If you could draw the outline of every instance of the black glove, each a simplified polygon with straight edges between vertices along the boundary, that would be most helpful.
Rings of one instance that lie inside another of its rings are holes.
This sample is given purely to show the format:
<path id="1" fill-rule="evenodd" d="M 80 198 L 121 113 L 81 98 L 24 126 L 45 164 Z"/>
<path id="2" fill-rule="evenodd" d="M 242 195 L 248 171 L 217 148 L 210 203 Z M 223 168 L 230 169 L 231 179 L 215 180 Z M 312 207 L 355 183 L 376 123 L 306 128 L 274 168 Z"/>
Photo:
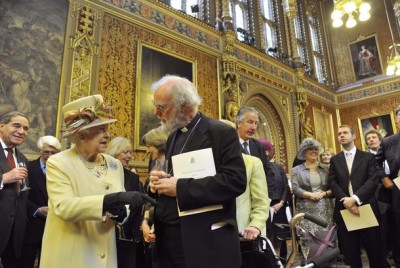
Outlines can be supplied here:
<path id="1" fill-rule="evenodd" d="M 131 214 L 132 213 L 136 213 L 141 206 L 146 202 L 149 202 L 155 205 L 156 201 L 153 199 L 142 193 L 135 191 L 129 191 L 127 192 L 118 192 L 105 195 L 103 201 L 103 212 L 109 211 L 108 212 L 112 213 L 113 209 L 114 210 L 122 205 L 130 205 Z"/>
<path id="2" fill-rule="evenodd" d="M 110 217 L 116 221 L 120 223 L 122 223 L 125 218 L 126 218 L 127 214 L 127 210 L 124 204 L 118 204 L 120 205 L 116 205 L 108 210 L 107 211 L 111 214 Z"/>

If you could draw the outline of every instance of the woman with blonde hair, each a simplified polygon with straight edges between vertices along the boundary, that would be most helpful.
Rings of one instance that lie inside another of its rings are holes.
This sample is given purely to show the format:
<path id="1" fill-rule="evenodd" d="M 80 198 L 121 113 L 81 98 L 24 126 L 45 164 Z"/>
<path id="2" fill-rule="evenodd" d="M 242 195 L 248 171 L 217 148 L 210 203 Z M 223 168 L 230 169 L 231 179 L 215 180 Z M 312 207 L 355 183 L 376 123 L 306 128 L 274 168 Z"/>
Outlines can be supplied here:
<path id="1" fill-rule="evenodd" d="M 320 161 L 322 165 L 326 165 L 329 169 L 329 167 L 331 157 L 335 155 L 335 154 L 333 150 L 334 149 L 329 148 L 325 148 L 323 153 L 320 156 Z"/>

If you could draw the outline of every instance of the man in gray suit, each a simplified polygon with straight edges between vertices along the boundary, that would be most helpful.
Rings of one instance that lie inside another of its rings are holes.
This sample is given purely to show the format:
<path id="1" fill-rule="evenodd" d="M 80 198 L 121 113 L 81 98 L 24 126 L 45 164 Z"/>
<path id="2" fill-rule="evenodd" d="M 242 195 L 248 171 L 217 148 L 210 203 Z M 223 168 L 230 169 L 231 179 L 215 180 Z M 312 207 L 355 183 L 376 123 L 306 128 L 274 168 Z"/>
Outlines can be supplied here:
<path id="1" fill-rule="evenodd" d="M 399 155 L 400 147 L 400 132 L 382 140 L 381 145 L 376 155 L 377 166 L 379 177 L 384 187 L 381 191 L 379 199 L 391 205 L 388 211 L 388 222 L 393 240 L 392 249 L 394 260 L 396 267 L 400 267 L 400 192 L 399 188 L 394 184 L 393 180 L 400 177 L 400 159 Z M 397 125 L 400 126 L 400 105 L 395 112 L 395 116 Z M 390 170 L 388 176 L 384 166 L 385 160 L 386 160 Z"/>
<path id="2" fill-rule="evenodd" d="M 27 159 L 16 147 L 24 142 L 29 130 L 29 120 L 24 114 L 14 111 L 3 115 L 0 124 L 0 141 L 1 145 L 0 158 L 0 227 L 0 254 L 2 263 L 5 268 L 17 267 L 17 262 L 20 255 L 23 242 L 26 225 L 26 210 L 28 191 L 21 191 L 24 181 L 28 176 L 28 172 L 26 168 L 18 168 L 18 163 L 22 162 L 27 163 Z"/>

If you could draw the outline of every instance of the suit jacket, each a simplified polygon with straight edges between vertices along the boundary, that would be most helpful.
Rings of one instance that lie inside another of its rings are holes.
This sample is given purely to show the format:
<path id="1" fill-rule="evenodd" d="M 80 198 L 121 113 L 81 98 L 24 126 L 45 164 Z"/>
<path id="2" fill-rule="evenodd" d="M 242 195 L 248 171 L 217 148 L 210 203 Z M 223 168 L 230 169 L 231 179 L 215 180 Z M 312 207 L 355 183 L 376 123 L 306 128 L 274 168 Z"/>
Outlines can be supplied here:
<path id="1" fill-rule="evenodd" d="M 140 224 L 142 218 L 141 211 L 133 211 L 129 216 L 127 221 L 123 224 L 126 237 L 130 239 L 134 238 L 140 240 L 141 240 Z M 136 174 L 125 168 L 124 169 L 124 186 L 126 191 L 133 191 L 144 192 L 143 187 L 140 181 L 139 180 L 139 176 Z"/>
<path id="2" fill-rule="evenodd" d="M 266 172 L 269 159 L 265 152 L 265 151 L 262 144 L 260 142 L 253 138 L 252 138 L 248 140 L 250 150 L 250 154 L 259 158 L 260 158 L 263 164 L 264 170 Z M 244 154 L 243 148 L 242 146 L 242 151 Z"/>
<path id="3" fill-rule="evenodd" d="M 268 186 L 268 195 L 271 200 L 281 200 L 286 203 L 290 198 L 290 191 L 286 174 L 282 165 L 274 162 L 269 162 L 267 166 L 266 175 L 267 182 Z"/>
<path id="4" fill-rule="evenodd" d="M 270 202 L 268 196 L 268 189 L 266 179 L 261 160 L 256 157 L 244 154 L 243 157 L 245 162 L 247 177 L 247 182 L 246 191 L 238 197 L 236 198 L 237 216 L 238 227 L 240 234 L 247 226 L 253 226 L 260 230 L 262 235 L 265 236 L 266 232 L 265 226 L 269 215 Z"/>
<path id="5" fill-rule="evenodd" d="M 393 180 L 397 177 L 400 169 L 400 157 L 399 153 L 400 149 L 400 132 L 396 134 L 385 138 L 381 142 L 380 147 L 376 155 L 375 155 L 377 163 L 377 167 L 379 176 L 379 180 L 386 176 L 383 163 L 387 161 L 390 171 L 389 178 Z"/>
<path id="6" fill-rule="evenodd" d="M 381 141 L 380 148 L 375 156 L 377 164 L 378 174 L 380 180 L 387 175 L 392 180 L 397 177 L 400 169 L 400 157 L 399 153 L 400 149 L 400 132 L 393 135 L 385 138 Z M 394 204 L 399 204 L 400 200 L 400 190 L 395 186 L 391 189 L 387 189 L 381 186 L 379 193 L 379 200 L 393 205 L 393 209 L 397 215 L 400 215 L 400 206 Z M 385 174 L 384 165 L 383 164 L 386 160 L 390 170 L 390 174 L 388 175 Z"/>
<path id="7" fill-rule="evenodd" d="M 302 198 L 304 191 L 313 192 L 311 185 L 310 178 L 310 169 L 305 167 L 305 163 L 298 165 L 292 169 L 292 183 L 293 191 L 294 195 L 298 198 Z M 321 181 L 320 189 L 323 191 L 327 191 L 329 189 L 328 176 L 328 169 L 320 164 L 318 164 L 317 168 Z"/>
<path id="8" fill-rule="evenodd" d="M 184 255 L 187 268 L 202 267 L 216 267 L 225 268 L 240 267 L 241 262 L 238 231 L 236 221 L 236 197 L 243 193 L 246 187 L 246 172 L 244 163 L 241 153 L 241 147 L 236 130 L 226 124 L 201 115 L 201 119 L 196 126 L 192 129 L 193 133 L 183 149 L 182 153 L 207 148 L 212 148 L 217 175 L 200 179 L 186 178 L 179 178 L 177 185 L 177 197 L 173 198 L 159 195 L 157 206 L 155 210 L 157 227 L 160 211 L 170 209 L 176 210 L 176 199 L 181 210 L 186 210 L 219 204 L 223 204 L 223 209 L 209 212 L 196 214 L 179 218 Z M 169 164 L 168 170 L 171 170 L 172 164 L 171 158 L 179 129 L 169 136 L 167 143 L 167 151 L 166 158 Z M 225 221 L 226 225 L 216 230 L 211 230 L 211 225 Z M 158 230 L 156 226 L 156 235 Z"/>
<path id="9" fill-rule="evenodd" d="M 46 176 L 43 172 L 40 162 L 40 158 L 29 162 L 28 167 L 28 175 L 30 179 L 30 187 L 28 199 L 27 204 L 27 212 L 28 222 L 25 234 L 24 244 L 39 243 L 41 242 L 44 230 L 46 218 L 38 214 L 35 218 L 33 215 L 39 207 L 47 206 L 48 200 L 48 196 L 46 186 Z"/>
<path id="10" fill-rule="evenodd" d="M 16 187 L 16 182 L 11 184 L 6 184 L 0 191 L 0 243 L 0 256 L 2 255 L 11 235 L 12 237 L 14 246 L 15 254 L 18 258 L 20 256 L 25 232 L 27 218 L 26 214 L 27 199 L 29 191 L 22 191 L 17 194 Z M 10 170 L 5 154 L 4 149 L 0 144 L 1 149 L 0 156 L 0 181 L 1 183 L 3 174 L 9 172 Z M 18 161 L 27 163 L 28 161 L 24 155 L 17 149 L 15 149 L 15 154 Z M 26 184 L 29 185 L 28 179 L 26 179 Z"/>
<path id="11" fill-rule="evenodd" d="M 374 194 L 378 184 L 378 175 L 376 167 L 375 155 L 357 149 L 353 161 L 351 175 L 349 173 L 345 157 L 343 152 L 341 152 L 331 158 L 330 163 L 329 176 L 329 180 L 331 183 L 331 189 L 336 199 L 334 215 L 335 220 L 339 223 L 344 224 L 339 211 L 345 209 L 340 199 L 350 196 L 348 187 L 350 179 L 351 181 L 353 192 L 360 200 L 363 204 L 370 204 L 377 218 L 379 214 L 376 199 Z"/>

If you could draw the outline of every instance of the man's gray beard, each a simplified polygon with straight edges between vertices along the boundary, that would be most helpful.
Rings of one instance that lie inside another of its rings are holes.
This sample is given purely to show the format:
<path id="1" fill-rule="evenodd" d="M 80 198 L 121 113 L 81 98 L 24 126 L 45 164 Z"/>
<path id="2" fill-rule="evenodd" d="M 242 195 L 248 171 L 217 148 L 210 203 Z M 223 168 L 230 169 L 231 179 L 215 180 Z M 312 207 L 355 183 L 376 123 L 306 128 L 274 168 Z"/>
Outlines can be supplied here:
<path id="1" fill-rule="evenodd" d="M 169 133 L 170 133 L 176 130 L 176 129 L 184 127 L 186 124 L 184 117 L 185 119 L 185 117 L 182 111 L 175 111 L 174 117 L 176 117 L 171 122 L 167 123 L 161 122 L 162 123 L 161 128 L 164 132 Z"/>

